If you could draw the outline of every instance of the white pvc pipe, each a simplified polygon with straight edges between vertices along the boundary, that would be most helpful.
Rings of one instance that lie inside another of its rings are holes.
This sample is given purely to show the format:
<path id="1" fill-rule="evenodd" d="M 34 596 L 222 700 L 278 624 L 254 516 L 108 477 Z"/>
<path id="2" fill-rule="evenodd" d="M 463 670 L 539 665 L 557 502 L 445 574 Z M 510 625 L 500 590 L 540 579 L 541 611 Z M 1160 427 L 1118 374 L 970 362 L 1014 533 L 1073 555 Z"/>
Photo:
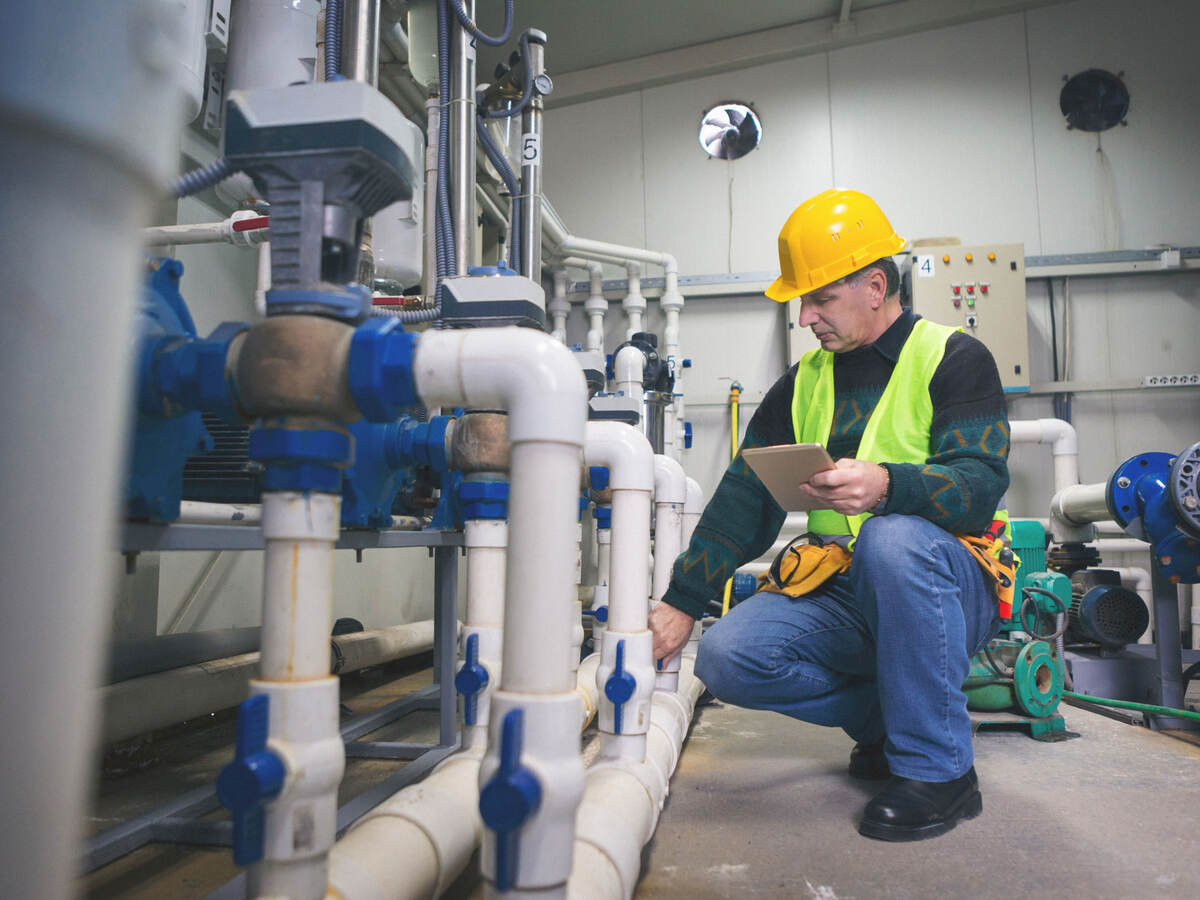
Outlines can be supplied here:
<path id="1" fill-rule="evenodd" d="M 553 296 L 550 301 L 547 308 L 552 318 L 552 336 L 562 343 L 566 344 L 566 323 L 570 310 L 571 305 L 567 295 L 569 277 L 564 268 L 556 268 L 553 274 Z"/>
<path id="2" fill-rule="evenodd" d="M 464 532 L 466 551 L 466 616 L 461 638 L 463 648 L 472 634 L 478 635 L 478 662 L 488 671 L 488 683 L 476 699 L 476 723 L 464 726 L 463 747 L 486 746 L 491 694 L 500 681 L 504 617 L 504 601 L 503 586 L 506 580 L 508 533 L 508 523 L 504 520 L 466 520 Z"/>
<path id="3" fill-rule="evenodd" d="M 403 900 L 440 896 L 468 864 L 478 844 L 482 828 L 479 811 L 478 775 L 484 748 L 477 745 L 448 758 L 420 783 L 403 789 L 362 818 L 334 847 L 330 854 L 328 900 Z"/>
<path id="4" fill-rule="evenodd" d="M 675 460 L 663 455 L 655 455 L 654 526 L 655 530 L 653 564 L 652 605 L 659 603 L 669 585 L 675 560 L 682 551 L 683 512 L 687 497 L 687 479 L 682 467 Z M 681 662 L 679 653 L 669 659 L 660 661 L 656 681 L 656 691 L 675 691 L 678 686 L 678 674 Z"/>
<path id="5" fill-rule="evenodd" d="M 603 293 L 603 269 L 601 264 L 595 261 L 588 263 L 589 277 L 589 295 L 584 305 L 589 325 L 586 337 L 585 350 L 604 352 L 604 323 L 609 304 Z"/>
<path id="6" fill-rule="evenodd" d="M 622 705 L 620 727 L 617 722 L 615 706 L 606 696 L 601 702 L 599 716 L 603 756 L 640 759 L 645 751 L 645 739 L 655 678 L 652 635 L 647 627 L 647 571 L 642 561 L 650 541 L 649 517 L 652 493 L 655 486 L 655 458 L 649 442 L 639 430 L 620 422 L 598 421 L 587 423 L 586 465 L 608 467 L 612 499 L 612 555 L 609 578 L 609 615 L 596 676 L 598 688 L 602 690 L 616 670 L 616 658 L 620 651 L 624 670 L 636 680 L 633 695 Z"/>
<path id="7" fill-rule="evenodd" d="M 328 880 L 327 855 L 337 835 L 337 791 L 344 769 L 344 747 L 339 731 L 339 679 L 330 674 L 329 636 L 332 625 L 333 595 L 333 546 L 339 534 L 340 495 L 320 493 L 265 492 L 262 503 L 262 529 L 265 547 L 264 562 L 263 620 L 259 677 L 250 683 L 250 693 L 268 695 L 271 746 L 285 761 L 287 776 L 282 793 L 267 806 L 263 858 L 247 872 L 251 896 L 284 896 L 298 900 L 321 900 Z"/>
<path id="8" fill-rule="evenodd" d="M 1051 500 L 1050 506 L 1051 534 L 1056 542 L 1090 541 L 1094 536 L 1094 529 L 1090 523 L 1111 518 L 1107 503 L 1107 481 L 1086 485 L 1074 485 L 1058 491 Z"/>
<path id="9" fill-rule="evenodd" d="M 655 692 L 645 759 L 639 763 L 626 760 L 600 761 L 589 770 L 584 795 L 578 811 L 577 830 L 568 894 L 571 900 L 607 900 L 632 898 L 641 865 L 642 849 L 652 836 L 669 789 L 669 780 L 677 765 L 696 703 L 705 686 L 694 676 L 692 659 L 685 659 L 680 673 L 678 693 Z"/>
<path id="10" fill-rule="evenodd" d="M 235 706 L 246 698 L 249 683 L 259 670 L 259 653 L 253 652 L 155 673 L 108 685 L 98 690 L 93 701 L 103 712 L 102 740 L 107 743 L 126 739 Z M 433 647 L 433 621 L 418 622 L 340 636 L 336 640 L 343 661 L 338 670 L 342 674 L 428 651 Z M 326 659 L 331 651 L 326 637 Z"/>
<path id="11" fill-rule="evenodd" d="M 645 357 L 641 350 L 631 345 L 627 345 L 618 351 L 614 360 L 614 380 L 617 391 L 632 399 L 634 409 L 641 410 L 642 406 Z"/>
<path id="12" fill-rule="evenodd" d="M 271 254 L 269 241 L 265 241 L 259 245 L 258 252 L 256 286 L 254 294 L 254 305 L 255 311 L 259 318 L 265 318 L 267 313 L 266 295 L 270 289 L 272 276 L 271 271 Z"/>
<path id="13" fill-rule="evenodd" d="M 647 305 L 646 299 L 641 293 L 640 287 L 641 271 L 641 264 L 635 261 L 626 261 L 627 279 L 627 294 L 621 303 L 627 319 L 626 340 L 631 340 L 633 335 L 644 330 L 643 318 Z"/>
<path id="14" fill-rule="evenodd" d="M 521 829 L 516 889 L 560 890 L 568 875 L 576 809 L 584 784 L 578 737 L 568 724 L 579 719 L 579 702 L 568 651 L 577 594 L 574 569 L 579 480 L 587 412 L 587 385 L 572 352 L 547 334 L 511 327 L 422 332 L 414 356 L 414 381 L 425 405 L 507 409 L 510 450 L 509 544 L 501 682 L 491 699 L 488 751 L 480 768 L 480 784 L 487 784 L 498 768 L 502 726 L 509 712 L 521 709 L 524 726 L 522 763 L 539 773 L 543 802 Z M 494 883 L 496 872 L 496 840 L 490 830 L 483 840 L 481 866 L 485 879 Z"/>
<path id="15" fill-rule="evenodd" d="M 1055 418 L 1046 418 L 1034 420 L 1010 420 L 1010 442 L 1051 444 L 1054 464 L 1054 494 L 1079 483 L 1078 468 L 1078 443 L 1076 431 L 1072 425 L 1064 420 Z"/>
<path id="16" fill-rule="evenodd" d="M 330 852 L 330 879 L 327 900 L 403 900 L 440 896 L 467 866 L 480 841 L 482 825 L 478 812 L 480 763 L 485 749 L 478 745 L 448 758 L 420 783 L 402 789 L 354 825 Z M 576 689 L 580 715 L 579 727 L 582 732 L 594 716 L 597 704 L 596 673 L 599 657 L 594 653 L 581 662 Z"/>
<path id="17" fill-rule="evenodd" d="M 145 268 L 139 239 L 179 159 L 178 144 L 184 102 L 175 61 L 188 55 L 194 36 L 183 33 L 183 8 L 71 1 L 6 6 L 4 74 L 0 79 L 0 194 L 5 226 L 0 258 L 0 373 L 5 389 L 0 396 L 0 458 L 5 460 L 0 538 L 0 605 L 20 627 L 20 640 L 10 640 L 0 663 L 0 719 L 11 732 L 4 749 L 4 802 L 0 806 L 2 893 L 8 897 L 60 900 L 77 895 L 77 842 L 87 822 L 88 789 L 99 715 L 91 690 L 101 680 L 104 651 L 112 626 L 113 583 L 109 577 L 130 421 L 134 309 L 139 305 Z"/>
<path id="18" fill-rule="evenodd" d="M 596 530 L 597 551 L 596 584 L 593 590 L 591 609 L 595 614 L 603 609 L 603 620 L 593 615 L 591 626 L 593 649 L 595 653 L 600 653 L 603 648 L 604 635 L 607 629 L 607 620 L 609 601 L 609 584 L 611 569 L 611 557 L 612 535 L 611 528 L 598 528 Z"/>
<path id="19" fill-rule="evenodd" d="M 248 210 L 238 210 L 227 219 L 216 222 L 149 227 L 143 230 L 143 241 L 147 246 L 186 245 L 213 243 L 227 243 L 242 247 L 248 247 L 262 244 L 269 239 L 269 227 L 257 227 L 240 231 L 234 230 L 234 223 L 244 220 L 262 218 L 260 213 Z"/>
<path id="20" fill-rule="evenodd" d="M 674 377 L 673 399 L 664 416 L 664 452 L 678 461 L 683 447 L 683 433 L 685 413 L 683 359 L 680 347 L 680 314 L 684 304 L 684 299 L 677 286 L 677 275 L 669 271 L 666 276 L 666 287 L 658 303 L 665 316 L 662 357 Z"/>
<path id="21" fill-rule="evenodd" d="M 180 505 L 180 515 L 177 521 L 182 524 L 227 524 L 256 525 L 261 522 L 262 510 L 260 504 L 230 504 L 183 500 Z"/>
<path id="22" fill-rule="evenodd" d="M 573 236 L 560 231 L 555 233 L 552 217 L 547 217 L 543 220 L 552 228 L 551 241 L 564 253 L 569 253 L 584 257 L 598 255 L 608 258 L 616 258 L 647 263 L 663 267 L 667 274 L 679 272 L 676 258 L 671 254 Z"/>
<path id="23" fill-rule="evenodd" d="M 681 550 L 687 550 L 693 534 L 703 512 L 704 504 L 702 489 L 697 481 L 691 477 L 686 478 L 686 496 L 682 519 Z M 697 652 L 703 629 L 701 620 L 697 620 L 694 626 L 687 646 L 683 653 L 694 658 Z"/>
<path id="24" fill-rule="evenodd" d="M 655 525 L 654 569 L 652 597 L 656 604 L 667 590 L 675 560 L 682 551 L 683 512 L 687 497 L 687 477 L 678 462 L 663 455 L 655 455 L 654 511 Z"/>

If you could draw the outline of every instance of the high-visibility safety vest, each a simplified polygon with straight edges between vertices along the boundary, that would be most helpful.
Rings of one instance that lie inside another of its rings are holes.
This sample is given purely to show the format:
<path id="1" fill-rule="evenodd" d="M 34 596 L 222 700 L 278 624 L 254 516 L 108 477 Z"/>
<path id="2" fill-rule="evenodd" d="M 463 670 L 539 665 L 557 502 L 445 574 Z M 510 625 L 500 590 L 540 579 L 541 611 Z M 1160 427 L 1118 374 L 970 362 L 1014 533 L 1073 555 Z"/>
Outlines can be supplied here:
<path id="1" fill-rule="evenodd" d="M 879 401 L 868 420 L 856 455 L 858 459 L 874 462 L 925 464 L 929 456 L 933 409 L 929 388 L 932 378 L 944 355 L 946 343 L 952 333 L 963 330 L 918 319 L 901 351 L 891 376 Z M 792 420 L 796 442 L 828 445 L 835 409 L 834 372 L 834 353 L 818 348 L 801 357 L 796 376 L 792 405 Z M 862 525 L 872 513 L 847 516 L 832 510 L 809 511 L 808 530 L 823 535 L 850 535 L 855 540 Z M 1007 522 L 1007 511 L 999 510 L 994 517 Z"/>

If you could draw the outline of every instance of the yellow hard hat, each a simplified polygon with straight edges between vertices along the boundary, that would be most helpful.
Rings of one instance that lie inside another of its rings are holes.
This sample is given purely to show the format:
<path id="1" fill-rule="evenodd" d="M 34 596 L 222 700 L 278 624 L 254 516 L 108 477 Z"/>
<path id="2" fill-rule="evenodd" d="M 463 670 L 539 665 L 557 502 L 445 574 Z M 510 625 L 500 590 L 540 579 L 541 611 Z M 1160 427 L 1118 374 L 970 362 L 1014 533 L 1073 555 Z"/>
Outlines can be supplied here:
<path id="1" fill-rule="evenodd" d="M 905 249 L 906 243 L 895 231 L 875 201 L 861 192 L 844 189 L 831 189 L 818 194 L 797 207 L 783 226 L 778 240 L 781 275 L 765 291 L 766 296 L 779 302 L 784 302 L 832 283 L 881 258 L 899 253 Z"/>

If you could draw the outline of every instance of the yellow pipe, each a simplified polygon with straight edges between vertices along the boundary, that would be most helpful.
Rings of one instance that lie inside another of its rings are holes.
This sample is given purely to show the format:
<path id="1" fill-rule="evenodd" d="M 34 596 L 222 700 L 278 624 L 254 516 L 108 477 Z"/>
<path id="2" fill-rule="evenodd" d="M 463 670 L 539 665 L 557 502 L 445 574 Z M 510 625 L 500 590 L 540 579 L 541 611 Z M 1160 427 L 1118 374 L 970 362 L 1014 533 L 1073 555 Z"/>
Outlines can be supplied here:
<path id="1" fill-rule="evenodd" d="M 738 381 L 732 381 L 729 398 L 731 418 L 731 435 L 730 456 L 731 462 L 736 458 L 739 444 L 739 400 L 742 387 Z M 725 584 L 722 606 L 722 616 L 728 613 L 731 597 L 732 579 L 728 579 Z"/>

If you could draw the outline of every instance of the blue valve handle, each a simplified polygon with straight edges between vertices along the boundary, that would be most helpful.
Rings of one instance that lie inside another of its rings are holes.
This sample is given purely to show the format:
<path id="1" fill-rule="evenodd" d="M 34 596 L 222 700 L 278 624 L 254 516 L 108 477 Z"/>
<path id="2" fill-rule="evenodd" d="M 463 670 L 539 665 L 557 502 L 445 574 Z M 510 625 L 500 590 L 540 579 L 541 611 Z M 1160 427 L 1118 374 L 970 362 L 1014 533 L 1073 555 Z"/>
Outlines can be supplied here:
<path id="1" fill-rule="evenodd" d="M 464 723 L 469 726 L 475 725 L 477 720 L 478 698 L 489 683 L 489 676 L 486 668 L 478 663 L 478 654 L 479 634 L 473 633 L 468 636 L 465 643 L 465 661 L 455 677 L 455 687 L 464 698 Z"/>
<path id="2" fill-rule="evenodd" d="M 235 864 L 246 866 L 259 861 L 263 855 L 265 832 L 265 804 L 280 794 L 286 774 L 285 766 L 277 754 L 267 749 L 269 717 L 269 696 L 262 694 L 247 699 L 239 707 L 236 732 L 234 761 L 222 768 L 217 781 L 217 794 L 222 804 L 231 811 L 233 822 L 233 850 Z"/>
<path id="3" fill-rule="evenodd" d="M 481 790 L 479 806 L 482 822 L 496 834 L 495 882 L 497 890 L 502 893 L 510 890 L 516 882 L 518 875 L 520 829 L 539 809 L 542 797 L 541 786 L 535 775 L 521 764 L 523 745 L 523 709 L 513 709 L 506 714 L 501 725 L 500 764 L 496 773 Z"/>
<path id="4" fill-rule="evenodd" d="M 592 610 L 584 610 L 582 614 L 585 616 L 591 616 L 595 621 L 602 622 L 606 622 L 608 617 L 608 606 L 602 606 Z"/>
<path id="5" fill-rule="evenodd" d="M 614 704 L 614 734 L 622 734 L 622 716 L 623 706 L 634 694 L 636 687 L 636 680 L 624 667 L 626 641 L 622 639 L 617 642 L 614 670 L 612 674 L 605 682 L 605 696 Z"/>

